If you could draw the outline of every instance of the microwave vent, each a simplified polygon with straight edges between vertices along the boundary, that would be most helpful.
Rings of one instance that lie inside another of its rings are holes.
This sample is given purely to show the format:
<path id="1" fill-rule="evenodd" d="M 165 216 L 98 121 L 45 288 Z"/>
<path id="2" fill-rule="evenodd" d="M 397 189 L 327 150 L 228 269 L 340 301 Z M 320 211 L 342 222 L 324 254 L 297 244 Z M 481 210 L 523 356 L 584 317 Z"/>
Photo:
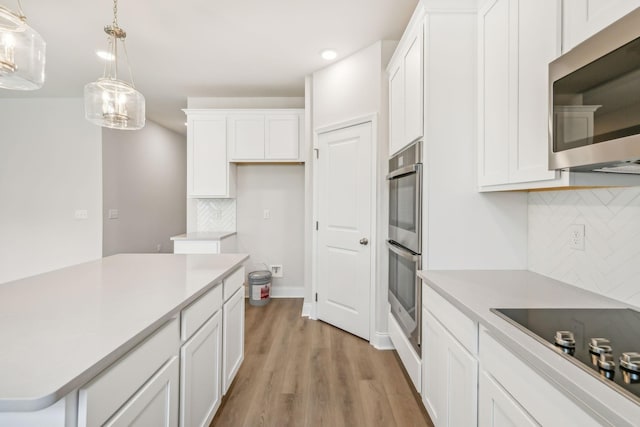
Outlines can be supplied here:
<path id="1" fill-rule="evenodd" d="M 608 165 L 597 169 L 593 169 L 594 172 L 602 172 L 624 174 L 640 174 L 640 158 L 635 160 L 620 162 Z"/>

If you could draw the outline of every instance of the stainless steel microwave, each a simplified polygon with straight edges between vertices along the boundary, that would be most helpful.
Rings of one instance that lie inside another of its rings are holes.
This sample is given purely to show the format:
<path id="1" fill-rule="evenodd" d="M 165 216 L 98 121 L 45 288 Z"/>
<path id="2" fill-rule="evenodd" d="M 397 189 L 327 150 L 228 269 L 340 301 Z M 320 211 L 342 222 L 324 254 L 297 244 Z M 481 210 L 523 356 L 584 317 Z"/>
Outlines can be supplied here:
<path id="1" fill-rule="evenodd" d="M 640 7 L 580 44 L 550 63 L 549 68 L 550 103 L 549 112 L 549 169 L 568 169 L 578 171 L 589 171 L 640 174 Z"/>

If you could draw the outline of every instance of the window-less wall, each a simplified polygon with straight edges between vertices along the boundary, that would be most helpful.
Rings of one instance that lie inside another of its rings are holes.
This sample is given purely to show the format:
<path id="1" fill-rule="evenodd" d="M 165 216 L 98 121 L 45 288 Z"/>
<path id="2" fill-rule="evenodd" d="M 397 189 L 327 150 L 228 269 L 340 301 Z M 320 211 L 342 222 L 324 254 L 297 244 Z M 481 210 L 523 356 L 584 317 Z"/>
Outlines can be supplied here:
<path id="1" fill-rule="evenodd" d="M 100 258 L 102 246 L 102 213 L 101 130 L 84 119 L 83 99 L 53 99 L 0 99 L 0 241 L 0 283 Z M 75 219 L 76 210 L 87 212 L 87 219 Z"/>
<path id="2" fill-rule="evenodd" d="M 140 131 L 123 131 L 107 129 L 103 130 L 103 213 L 104 217 L 103 236 L 103 256 L 119 253 L 173 252 L 170 237 L 184 233 L 186 229 L 186 207 L 184 201 L 186 197 L 186 137 L 166 129 L 151 121 L 147 120 L 146 126 Z M 113 210 L 118 210 L 117 218 L 110 218 L 109 213 Z"/>

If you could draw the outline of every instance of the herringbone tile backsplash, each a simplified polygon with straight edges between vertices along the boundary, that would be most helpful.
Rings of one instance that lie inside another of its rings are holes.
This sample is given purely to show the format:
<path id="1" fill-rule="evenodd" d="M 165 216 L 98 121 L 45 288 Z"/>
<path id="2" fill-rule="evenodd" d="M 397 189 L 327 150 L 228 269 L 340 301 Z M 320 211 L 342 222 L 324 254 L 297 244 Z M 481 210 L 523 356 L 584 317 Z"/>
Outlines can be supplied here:
<path id="1" fill-rule="evenodd" d="M 540 192 L 529 192 L 528 261 L 530 270 L 576 286 L 591 291 L 640 307 L 640 187 Z M 585 251 L 576 250 L 569 246 L 569 227 L 573 224 L 585 224 Z"/>
<path id="2" fill-rule="evenodd" d="M 236 199 L 198 199 L 197 204 L 197 231 L 236 231 Z"/>

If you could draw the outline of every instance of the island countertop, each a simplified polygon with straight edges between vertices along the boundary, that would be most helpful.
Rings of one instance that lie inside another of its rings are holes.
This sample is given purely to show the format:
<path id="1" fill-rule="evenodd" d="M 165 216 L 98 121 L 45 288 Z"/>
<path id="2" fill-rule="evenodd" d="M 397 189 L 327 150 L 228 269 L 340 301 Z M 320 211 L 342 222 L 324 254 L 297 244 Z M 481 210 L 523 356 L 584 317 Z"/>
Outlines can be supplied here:
<path id="1" fill-rule="evenodd" d="M 221 283 L 222 278 L 248 258 L 246 254 L 190 255 L 161 254 L 121 254 L 0 285 L 0 411 L 31 411 L 47 407 L 85 383 L 140 342 L 148 335 L 208 290 Z"/>
<path id="2" fill-rule="evenodd" d="M 232 231 L 227 231 L 217 232 L 213 232 L 192 232 L 179 235 L 171 237 L 170 240 L 177 241 L 199 241 L 203 240 L 208 241 L 219 241 L 228 237 L 231 237 L 237 233 Z"/>

